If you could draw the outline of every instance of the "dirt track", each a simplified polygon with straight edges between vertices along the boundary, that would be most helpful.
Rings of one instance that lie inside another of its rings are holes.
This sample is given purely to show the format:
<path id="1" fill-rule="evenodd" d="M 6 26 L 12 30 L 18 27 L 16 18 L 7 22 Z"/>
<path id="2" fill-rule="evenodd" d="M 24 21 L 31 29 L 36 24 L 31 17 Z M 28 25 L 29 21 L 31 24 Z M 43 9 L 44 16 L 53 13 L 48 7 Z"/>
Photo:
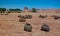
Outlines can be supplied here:
<path id="1" fill-rule="evenodd" d="M 60 36 L 60 19 L 56 20 L 49 16 L 53 15 L 57 15 L 60 16 L 60 13 L 11 13 L 7 15 L 0 15 L 0 36 Z M 27 15 L 25 14 L 29 14 L 33 16 L 32 19 L 26 19 L 26 22 L 25 22 L 21 23 L 23 22 L 19 22 L 19 21 L 18 15 Z M 32 25 L 32 32 L 27 32 L 23 30 L 24 28 L 24 26 L 27 21 L 29 23 Z M 46 32 L 39 30 L 41 29 L 41 25 L 44 23 L 45 23 L 50 26 L 50 32 Z M 43 18 L 39 18 L 37 17 L 41 14 L 42 15 L 48 15 L 48 17 L 44 19 Z"/>

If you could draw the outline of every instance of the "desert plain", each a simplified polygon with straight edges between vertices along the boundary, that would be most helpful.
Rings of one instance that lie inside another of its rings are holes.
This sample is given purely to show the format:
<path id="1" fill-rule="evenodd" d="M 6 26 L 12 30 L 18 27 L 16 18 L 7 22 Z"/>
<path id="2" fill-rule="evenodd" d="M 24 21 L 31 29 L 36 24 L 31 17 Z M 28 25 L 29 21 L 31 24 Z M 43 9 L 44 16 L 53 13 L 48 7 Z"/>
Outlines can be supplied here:
<path id="1" fill-rule="evenodd" d="M 57 19 L 57 20 L 50 16 L 55 15 L 60 16 L 60 13 L 8 13 L 8 15 L 2 14 L 4 15 L 0 15 L 0 36 L 60 36 L 60 19 Z M 28 15 L 28 14 L 33 16 L 32 19 L 26 19 L 26 22 L 19 22 L 18 14 L 19 15 Z M 30 23 L 32 27 L 32 32 L 28 32 L 24 31 L 24 27 L 25 23 Z M 41 31 L 41 26 L 44 24 L 42 23 L 46 23 L 48 26 L 49 24 L 50 30 L 49 32 Z M 37 17 L 40 15 L 47 15 L 49 17 L 45 18 L 41 18 Z"/>

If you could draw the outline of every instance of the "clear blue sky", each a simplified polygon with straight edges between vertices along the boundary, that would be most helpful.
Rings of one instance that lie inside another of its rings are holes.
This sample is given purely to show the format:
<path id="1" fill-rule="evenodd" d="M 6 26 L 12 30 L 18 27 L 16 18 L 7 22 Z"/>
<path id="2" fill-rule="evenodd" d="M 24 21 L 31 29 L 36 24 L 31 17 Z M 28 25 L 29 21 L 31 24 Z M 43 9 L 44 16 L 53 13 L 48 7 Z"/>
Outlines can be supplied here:
<path id="1" fill-rule="evenodd" d="M 41 7 L 41 9 L 48 8 L 56 8 L 60 9 L 60 0 L 0 0 L 0 7 L 3 8 L 1 7 L 6 8 L 18 8 L 23 9 L 25 6 L 31 9 L 32 8 L 36 8 L 40 9 Z"/>

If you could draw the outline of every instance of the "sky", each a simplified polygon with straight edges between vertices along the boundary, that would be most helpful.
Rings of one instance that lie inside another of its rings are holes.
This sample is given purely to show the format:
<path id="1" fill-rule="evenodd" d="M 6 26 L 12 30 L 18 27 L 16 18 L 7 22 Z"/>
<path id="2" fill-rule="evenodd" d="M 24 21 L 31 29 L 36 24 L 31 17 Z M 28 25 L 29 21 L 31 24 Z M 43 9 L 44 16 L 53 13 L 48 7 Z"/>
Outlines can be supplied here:
<path id="1" fill-rule="evenodd" d="M 0 0 L 0 8 L 8 8 L 6 9 L 14 8 L 12 9 L 16 8 L 23 9 L 24 7 L 28 7 L 29 9 L 33 8 L 42 9 L 50 9 L 48 8 L 60 9 L 60 0 Z"/>

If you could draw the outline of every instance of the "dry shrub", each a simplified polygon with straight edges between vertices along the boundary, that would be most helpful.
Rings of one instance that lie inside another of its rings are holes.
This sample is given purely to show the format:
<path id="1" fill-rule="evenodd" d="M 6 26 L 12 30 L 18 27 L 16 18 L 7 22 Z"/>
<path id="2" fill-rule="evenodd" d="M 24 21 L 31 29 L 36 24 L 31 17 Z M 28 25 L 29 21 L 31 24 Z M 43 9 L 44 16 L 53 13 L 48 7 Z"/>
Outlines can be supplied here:
<path id="1" fill-rule="evenodd" d="M 47 16 L 46 14 L 45 16 L 39 15 L 39 18 L 46 18 Z"/>
<path id="2" fill-rule="evenodd" d="M 23 16 L 19 15 L 18 17 L 20 18 L 27 19 L 31 19 L 32 17 L 32 15 L 27 15 Z"/>
<path id="3" fill-rule="evenodd" d="M 43 24 L 41 27 L 41 30 L 44 31 L 49 32 L 50 28 L 47 24 Z"/>
<path id="4" fill-rule="evenodd" d="M 27 19 L 31 19 L 32 17 L 32 15 L 25 15 L 26 20 Z"/>
<path id="5" fill-rule="evenodd" d="M 19 19 L 19 22 L 25 22 L 27 20 L 23 19 Z"/>
<path id="6" fill-rule="evenodd" d="M 50 17 L 54 17 L 54 19 L 60 19 L 60 16 L 53 15 Z"/>
<path id="7" fill-rule="evenodd" d="M 20 18 L 21 16 L 22 15 L 17 16 Z"/>
<path id="8" fill-rule="evenodd" d="M 4 14 L 7 15 L 9 14 Z"/>
<path id="9" fill-rule="evenodd" d="M 32 30 L 32 26 L 28 23 L 27 22 L 24 26 L 24 31 L 26 31 L 31 32 Z"/>

